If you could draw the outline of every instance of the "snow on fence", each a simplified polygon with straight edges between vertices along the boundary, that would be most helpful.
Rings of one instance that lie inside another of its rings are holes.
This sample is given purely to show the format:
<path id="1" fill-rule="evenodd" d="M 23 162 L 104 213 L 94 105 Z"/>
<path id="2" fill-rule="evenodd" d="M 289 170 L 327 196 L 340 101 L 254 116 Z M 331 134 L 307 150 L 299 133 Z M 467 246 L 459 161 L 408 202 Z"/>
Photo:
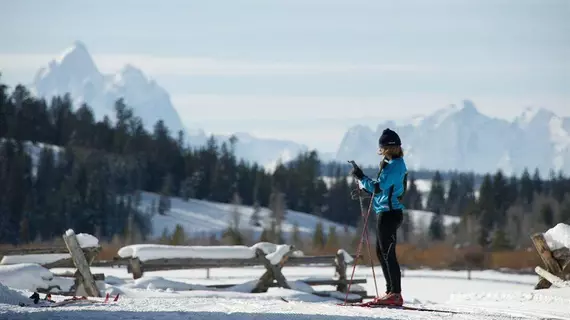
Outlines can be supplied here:
<path id="1" fill-rule="evenodd" d="M 73 276 L 75 279 L 75 283 L 71 288 L 69 293 L 76 295 L 99 297 L 101 296 L 95 281 L 104 279 L 104 275 L 99 274 L 93 275 L 90 270 L 91 265 L 101 249 L 97 238 L 89 234 L 77 234 L 70 228 L 63 236 L 66 247 L 14 249 L 0 250 L 0 255 L 3 255 L 0 265 L 13 265 L 27 263 L 37 264 L 47 269 L 60 267 L 64 268 L 67 267 L 76 268 L 77 270 Z M 51 288 L 47 288 L 47 292 L 51 292 Z"/>
<path id="2" fill-rule="evenodd" d="M 281 271 L 284 265 L 294 265 L 327 264 L 335 266 L 335 278 L 326 279 L 306 279 L 298 281 L 310 286 L 321 285 L 329 285 L 336 286 L 336 291 L 332 292 L 328 291 L 314 292 L 315 295 L 337 297 L 339 292 L 346 293 L 348 282 L 346 276 L 346 266 L 354 261 L 351 255 L 341 248 L 336 255 L 320 256 L 304 256 L 302 252 L 296 250 L 293 246 L 284 244 L 280 245 L 265 242 L 261 242 L 250 247 L 244 246 L 183 246 L 161 245 L 132 245 L 121 248 L 118 252 L 120 259 L 128 260 L 128 272 L 133 274 L 134 280 L 142 277 L 144 272 L 180 269 L 192 269 L 230 267 L 264 266 L 266 270 L 252 289 L 251 293 L 265 292 L 271 287 L 281 287 L 291 289 L 291 284 L 284 276 Z M 360 301 L 368 295 L 365 290 L 357 291 L 351 291 L 350 300 Z M 212 285 L 209 287 L 222 288 L 235 286 L 237 284 L 225 284 L 221 285 Z M 354 279 L 353 283 L 366 283 L 366 278 L 362 279 Z"/>
<path id="3" fill-rule="evenodd" d="M 546 269 L 539 266 L 535 267 L 535 271 L 539 276 L 539 281 L 534 289 L 546 289 L 553 285 L 557 287 L 570 287 L 570 226 L 562 223 L 560 223 L 543 233 L 532 234 L 531 238 L 539 255 L 544 263 Z"/>

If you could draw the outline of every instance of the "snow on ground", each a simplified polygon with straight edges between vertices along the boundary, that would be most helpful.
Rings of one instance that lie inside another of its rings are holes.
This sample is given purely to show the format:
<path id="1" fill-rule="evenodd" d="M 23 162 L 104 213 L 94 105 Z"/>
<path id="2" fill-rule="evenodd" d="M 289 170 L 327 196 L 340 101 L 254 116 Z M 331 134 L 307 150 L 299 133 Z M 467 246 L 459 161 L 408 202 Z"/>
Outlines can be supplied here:
<path id="1" fill-rule="evenodd" d="M 21 303 L 25 303 L 29 302 L 29 299 L 20 292 L 10 288 L 0 282 L 0 304 L 17 305 Z"/>
<path id="2" fill-rule="evenodd" d="M 405 210 L 406 214 L 410 215 L 411 221 L 415 232 L 419 232 L 420 230 L 427 231 L 429 227 L 432 217 L 434 214 L 433 212 L 418 210 Z M 443 222 L 444 226 L 449 227 L 454 224 L 460 223 L 460 217 L 456 216 L 447 215 L 443 215 Z"/>
<path id="3" fill-rule="evenodd" d="M 160 237 L 165 229 L 172 234 L 177 224 L 181 225 L 187 234 L 195 236 L 199 235 L 208 236 L 213 233 L 218 236 L 229 226 L 235 205 L 192 199 L 186 201 L 172 196 L 171 201 L 171 210 L 164 215 L 156 214 L 152 216 L 152 236 L 156 238 Z M 303 236 L 312 236 L 318 222 L 322 221 L 325 233 L 327 233 L 330 226 L 335 226 L 338 233 L 343 233 L 346 226 L 306 213 L 288 210 L 283 225 L 283 230 L 286 236 L 289 236 L 296 222 L 300 232 Z M 264 226 L 269 226 L 268 218 L 271 211 L 263 207 L 259 213 L 261 226 L 254 226 L 250 224 L 251 217 L 254 210 L 252 206 L 237 206 L 240 217 L 240 229 L 251 232 L 254 237 L 258 238 Z M 414 210 L 408 210 L 415 227 L 428 229 L 433 213 L 428 211 Z M 154 193 L 142 192 L 141 208 L 146 212 L 147 208 L 158 202 L 159 196 Z M 459 217 L 444 215 L 444 224 L 448 226 L 459 221 Z M 351 233 L 356 229 L 352 227 L 346 227 Z"/>
<path id="4" fill-rule="evenodd" d="M 272 288 L 266 293 L 253 294 L 245 292 L 255 284 L 255 279 L 264 272 L 264 267 L 232 268 L 218 268 L 210 270 L 210 278 L 206 279 L 206 270 L 178 270 L 146 272 L 142 278 L 134 280 L 125 268 L 93 268 L 94 273 L 106 273 L 106 284 L 103 292 L 120 293 L 121 297 L 115 305 L 73 305 L 51 309 L 18 307 L 0 299 L 0 319 L 211 319 L 292 319 L 343 320 L 355 318 L 362 319 L 448 319 L 452 320 L 493 319 L 570 319 L 570 291 L 561 289 L 533 290 L 538 277 L 531 275 L 506 274 L 494 271 L 472 271 L 472 280 L 467 280 L 467 271 L 405 270 L 402 282 L 404 299 L 411 305 L 463 311 L 468 313 L 455 315 L 441 313 L 359 308 L 336 306 L 337 299 L 319 297 L 308 293 L 312 290 L 334 290 L 333 286 L 318 286 L 310 288 L 297 280 L 311 278 L 330 278 L 335 274 L 332 266 L 291 267 L 285 266 L 282 271 L 295 290 Z M 356 267 L 355 278 L 368 278 L 368 283 L 361 285 L 372 295 L 375 291 L 370 267 Z M 224 289 L 210 289 L 203 286 L 222 283 L 239 285 Z M 385 283 L 380 270 L 377 266 L 378 286 L 381 291 Z M 73 269 L 58 268 L 50 271 L 60 273 Z M 65 297 L 53 295 L 54 300 L 61 300 Z M 23 296 L 27 297 L 32 293 L 23 291 Z M 12 290 L 21 291 L 16 285 Z"/>
<path id="5" fill-rule="evenodd" d="M 37 288 L 48 288 L 50 282 L 53 278 L 53 274 L 47 269 L 37 264 L 27 263 L 21 263 L 23 264 L 5 265 L 0 265 L 0 283 L 12 288 L 17 288 L 27 290 L 34 290 Z"/>
<path id="6" fill-rule="evenodd" d="M 152 218 L 152 236 L 159 238 L 165 228 L 172 234 L 177 224 L 181 225 L 187 234 L 192 235 L 203 235 L 208 236 L 215 232 L 219 236 L 228 226 L 232 219 L 233 210 L 236 206 L 230 204 L 211 202 L 203 200 L 191 199 L 188 202 L 180 198 L 171 197 L 171 209 L 164 215 L 155 214 Z M 288 210 L 285 216 L 285 220 L 282 227 L 285 234 L 291 234 L 294 224 L 298 223 L 300 234 L 311 237 L 318 222 L 322 220 L 325 232 L 328 232 L 329 226 L 335 226 L 338 232 L 343 232 L 345 226 L 310 214 Z M 240 217 L 240 228 L 244 230 L 253 232 L 257 237 L 263 230 L 263 226 L 269 226 L 268 219 L 270 212 L 267 208 L 261 208 L 259 214 L 261 227 L 251 225 L 250 222 L 254 208 L 249 206 L 241 205 L 237 207 Z M 154 193 L 142 192 L 141 209 L 145 210 L 154 204 L 158 204 L 159 196 Z M 355 228 L 349 227 L 350 232 Z"/>
<path id="7" fill-rule="evenodd" d="M 51 271 L 35 263 L 17 263 L 19 264 L 7 265 L 0 265 L 0 283 L 10 287 L 33 291 L 39 288 L 44 289 L 53 288 L 52 292 L 68 291 L 74 283 L 74 278 L 54 276 Z"/>

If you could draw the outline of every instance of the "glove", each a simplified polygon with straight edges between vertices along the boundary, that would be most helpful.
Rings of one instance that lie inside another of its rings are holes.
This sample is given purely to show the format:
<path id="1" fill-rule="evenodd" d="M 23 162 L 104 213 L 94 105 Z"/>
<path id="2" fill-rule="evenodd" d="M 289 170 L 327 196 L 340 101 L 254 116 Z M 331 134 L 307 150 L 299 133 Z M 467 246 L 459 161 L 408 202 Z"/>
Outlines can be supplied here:
<path id="1" fill-rule="evenodd" d="M 351 175 L 355 176 L 358 180 L 361 180 L 364 176 L 364 174 L 362 170 L 356 165 L 354 165 L 353 169 L 351 171 Z"/>

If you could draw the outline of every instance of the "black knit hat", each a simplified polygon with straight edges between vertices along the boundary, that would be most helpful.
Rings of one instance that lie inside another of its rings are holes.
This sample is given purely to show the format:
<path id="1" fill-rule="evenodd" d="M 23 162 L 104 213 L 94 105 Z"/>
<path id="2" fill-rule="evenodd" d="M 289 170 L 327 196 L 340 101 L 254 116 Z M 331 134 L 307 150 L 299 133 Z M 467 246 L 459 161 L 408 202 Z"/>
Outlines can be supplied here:
<path id="1" fill-rule="evenodd" d="M 382 133 L 382 134 L 379 139 L 379 145 L 380 147 L 391 146 L 401 146 L 401 142 L 400 138 L 397 133 L 393 131 L 388 128 L 386 128 Z"/>

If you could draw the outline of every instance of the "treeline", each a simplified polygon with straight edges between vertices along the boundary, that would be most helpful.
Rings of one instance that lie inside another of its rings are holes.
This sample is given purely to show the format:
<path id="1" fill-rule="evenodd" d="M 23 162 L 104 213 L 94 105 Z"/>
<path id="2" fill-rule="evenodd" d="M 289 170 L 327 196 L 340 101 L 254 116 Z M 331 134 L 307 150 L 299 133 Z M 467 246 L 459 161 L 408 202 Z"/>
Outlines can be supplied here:
<path id="1" fill-rule="evenodd" d="M 570 180 L 561 173 L 550 172 L 549 179 L 542 179 L 538 170 L 531 175 L 528 170 L 524 170 L 520 177 L 514 176 L 507 177 L 502 171 L 484 175 L 480 187 L 475 189 L 475 177 L 471 174 L 454 174 L 445 184 L 440 174 L 436 172 L 431 181 L 431 187 L 426 199 L 422 199 L 422 195 L 416 192 L 413 183 L 410 189 L 408 208 L 417 209 L 424 209 L 435 213 L 429 224 L 427 235 L 431 241 L 444 241 L 463 246 L 478 246 L 489 249 L 506 250 L 524 247 L 530 245 L 530 234 L 537 232 L 543 232 L 561 222 L 570 224 Z M 443 215 L 460 216 L 460 222 L 450 228 L 444 228 Z M 407 226 L 409 230 L 414 226 Z"/>
<path id="2" fill-rule="evenodd" d="M 359 202 L 349 197 L 355 186 L 346 179 L 350 167 L 345 163 L 322 163 L 314 151 L 303 153 L 288 163 L 278 165 L 274 172 L 266 172 L 261 166 L 238 159 L 234 156 L 235 137 L 221 142 L 211 137 L 203 147 L 189 146 L 181 132 L 171 133 L 162 121 L 155 122 L 152 131 L 146 129 L 141 119 L 121 99 L 115 102 L 115 117 L 97 120 L 89 105 L 73 106 L 69 96 L 56 97 L 48 101 L 33 97 L 24 86 L 18 85 L 10 92 L 7 86 L 0 83 L 0 242 L 17 244 L 59 237 L 68 227 L 97 235 L 102 240 L 110 240 L 115 236 L 145 238 L 150 229 L 150 219 L 153 214 L 168 214 L 170 196 L 201 199 L 229 203 L 234 202 L 257 207 L 269 207 L 273 213 L 263 239 L 279 239 L 280 221 L 284 221 L 287 209 L 310 213 L 342 224 L 362 226 Z M 559 172 L 543 180 L 537 170 L 531 176 L 527 171 L 519 177 L 506 177 L 501 171 L 481 176 L 462 173 L 410 172 L 409 185 L 404 201 L 407 208 L 428 210 L 436 213 L 424 232 L 407 214 L 401 231 L 402 241 L 426 244 L 432 241 L 444 241 L 464 245 L 478 244 L 488 248 L 512 248 L 525 245 L 531 232 L 546 230 L 558 222 L 570 222 L 570 181 Z M 161 194 L 160 201 L 150 206 L 142 206 L 141 190 Z M 431 189 L 426 195 L 418 190 L 416 179 L 432 178 Z M 458 216 L 461 222 L 452 228 L 444 228 L 443 215 Z M 312 241 L 326 244 L 330 230 L 317 230 Z M 228 231 L 238 243 L 241 236 L 235 222 Z M 364 173 L 376 177 L 377 168 L 367 168 Z M 260 225 L 254 218 L 249 224 Z"/>
<path id="3" fill-rule="evenodd" d="M 287 164 L 280 164 L 273 173 L 266 172 L 261 166 L 236 159 L 234 153 L 235 137 L 220 143 L 211 137 L 204 146 L 191 148 L 185 141 L 183 133 L 172 134 L 162 121 L 155 122 L 152 132 L 147 131 L 141 119 L 121 100 L 115 101 L 115 119 L 105 117 L 98 122 L 89 105 L 73 106 L 69 95 L 53 98 L 49 102 L 32 96 L 25 86 L 17 85 L 11 93 L 6 85 L 0 84 L 0 210 L 0 243 L 16 244 L 57 237 L 68 228 L 91 232 L 104 240 L 119 235 L 138 233 L 143 239 L 150 229 L 149 219 L 152 214 L 165 214 L 169 207 L 168 196 L 202 199 L 229 203 L 238 195 L 242 204 L 268 207 L 276 196 L 284 195 L 285 208 L 314 214 L 343 223 L 355 225 L 359 215 L 358 204 L 348 198 L 349 187 L 345 178 L 329 188 L 320 177 L 320 161 L 315 151 L 303 153 Z M 158 203 L 149 211 L 141 209 L 141 190 L 163 194 Z M 339 171 L 338 176 L 347 174 Z"/>

